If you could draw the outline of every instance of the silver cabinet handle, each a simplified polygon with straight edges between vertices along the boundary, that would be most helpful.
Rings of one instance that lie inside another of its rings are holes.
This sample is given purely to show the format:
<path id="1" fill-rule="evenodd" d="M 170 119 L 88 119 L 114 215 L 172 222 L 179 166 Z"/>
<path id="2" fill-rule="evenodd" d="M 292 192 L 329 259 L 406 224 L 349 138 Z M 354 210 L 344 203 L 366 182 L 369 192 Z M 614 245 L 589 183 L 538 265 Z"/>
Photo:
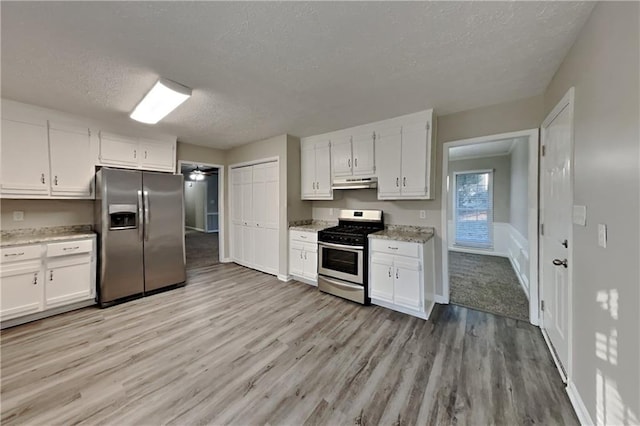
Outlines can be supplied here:
<path id="1" fill-rule="evenodd" d="M 58 178 L 57 174 L 54 178 L 54 185 L 57 186 L 58 184 Z"/>
<path id="2" fill-rule="evenodd" d="M 304 259 L 307 260 L 307 253 L 305 250 L 304 255 Z"/>
<path id="3" fill-rule="evenodd" d="M 388 246 L 388 249 L 394 250 L 398 250 L 399 247 L 396 247 Z"/>
<path id="4" fill-rule="evenodd" d="M 399 187 L 399 177 L 397 177 L 396 180 L 396 187 Z"/>
<path id="5" fill-rule="evenodd" d="M 388 277 L 391 277 L 391 272 L 392 268 L 390 266 L 388 272 Z"/>
<path id="6" fill-rule="evenodd" d="M 314 181 L 312 184 L 314 191 L 316 188 L 316 184 Z"/>
<path id="7" fill-rule="evenodd" d="M 50 270 L 50 276 L 49 281 L 53 281 L 53 270 Z"/>
<path id="8" fill-rule="evenodd" d="M 34 276 L 33 285 L 37 285 L 37 283 L 38 273 L 34 273 Z"/>
<path id="9" fill-rule="evenodd" d="M 76 246 L 72 247 L 67 247 L 63 248 L 63 251 L 72 250 L 76 250 L 80 248 L 79 246 Z"/>
<path id="10" fill-rule="evenodd" d="M 357 167 L 358 167 L 358 162 L 356 157 L 354 160 L 354 166 Z"/>
<path id="11" fill-rule="evenodd" d="M 351 159 L 348 159 L 348 166 L 350 169 L 351 165 Z"/>
<path id="12" fill-rule="evenodd" d="M 144 158 L 147 159 L 147 150 L 145 150 L 144 153 Z"/>
<path id="13" fill-rule="evenodd" d="M 306 239 L 308 237 L 304 235 L 300 235 L 299 237 L 303 239 Z"/>
<path id="14" fill-rule="evenodd" d="M 400 278 L 399 277 L 399 269 L 396 269 L 396 279 Z"/>
<path id="15" fill-rule="evenodd" d="M 140 241 L 143 241 L 143 227 L 145 226 L 143 223 L 143 216 L 144 212 L 143 203 L 143 195 L 141 190 L 137 190 L 138 204 L 138 236 Z"/>
<path id="16" fill-rule="evenodd" d="M 134 150 L 134 159 L 137 158 L 137 150 Z"/>
<path id="17" fill-rule="evenodd" d="M 6 257 L 21 256 L 25 254 L 24 252 L 19 252 L 21 253 L 12 253 L 4 254 L 5 258 Z"/>
<path id="18" fill-rule="evenodd" d="M 45 182 L 45 175 L 43 172 L 41 175 L 41 179 L 40 179 L 42 184 L 45 184 L 46 180 Z"/>
<path id="19" fill-rule="evenodd" d="M 406 177 L 403 177 L 403 186 L 406 187 Z"/>
<path id="20" fill-rule="evenodd" d="M 143 192 L 144 208 L 144 235 L 145 241 L 149 241 L 150 216 L 149 207 L 149 194 L 148 190 Z"/>
<path id="21" fill-rule="evenodd" d="M 319 189 L 319 182 L 316 182 L 316 189 Z"/>
<path id="22" fill-rule="evenodd" d="M 303 251 L 300 251 L 300 258 L 303 259 Z"/>

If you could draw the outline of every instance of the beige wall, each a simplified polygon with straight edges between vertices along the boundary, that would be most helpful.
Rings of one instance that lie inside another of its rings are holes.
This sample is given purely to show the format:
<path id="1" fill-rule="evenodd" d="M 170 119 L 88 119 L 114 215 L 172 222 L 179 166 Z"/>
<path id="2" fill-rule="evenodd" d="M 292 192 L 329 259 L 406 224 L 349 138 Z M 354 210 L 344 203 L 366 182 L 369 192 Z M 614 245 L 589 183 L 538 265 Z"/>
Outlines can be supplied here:
<path id="1" fill-rule="evenodd" d="M 205 221 L 206 186 L 205 182 L 196 182 L 188 181 L 184 183 L 185 217 L 185 226 L 202 230 L 206 230 Z"/>
<path id="2" fill-rule="evenodd" d="M 312 219 L 312 202 L 301 200 L 301 174 L 300 139 L 291 135 L 287 135 L 287 181 L 288 185 L 287 194 L 287 209 L 288 221 Z"/>
<path id="3" fill-rule="evenodd" d="M 279 274 L 284 275 L 288 275 L 288 236 L 287 203 L 288 196 L 287 191 L 287 135 L 281 135 L 264 140 L 254 142 L 230 149 L 226 153 L 227 166 L 270 158 L 278 158 L 279 162 L 279 179 L 280 203 L 279 207 L 280 213 L 279 228 L 280 246 L 279 255 Z M 230 256 L 229 236 L 230 224 L 229 214 L 225 214 L 225 223 L 225 258 Z M 225 206 L 228 206 L 225 210 L 227 213 L 230 199 L 228 190 L 230 181 L 229 168 L 228 166 L 225 171 L 226 175 Z"/>
<path id="4" fill-rule="evenodd" d="M 225 165 L 227 152 L 222 150 L 196 145 L 186 143 L 178 141 L 177 144 L 177 160 L 189 161 L 195 163 L 204 163 L 220 165 Z"/>
<path id="5" fill-rule="evenodd" d="M 77 225 L 94 225 L 93 200 L 17 200 L 3 199 L 0 203 L 0 228 L 3 230 L 11 230 L 25 228 L 34 228 Z M 24 221 L 13 221 L 13 211 L 24 211 Z"/>
<path id="6" fill-rule="evenodd" d="M 597 4 L 570 51 L 544 94 L 545 112 L 549 113 L 571 86 L 575 87 L 575 107 L 574 204 L 587 206 L 587 226 L 573 226 L 573 380 L 594 422 L 613 424 L 640 424 L 640 199 L 640 146 L 639 21 L 640 5 L 636 2 L 602 2 Z M 597 226 L 600 222 L 608 227 L 607 249 L 598 247 Z"/>
<path id="7" fill-rule="evenodd" d="M 454 173 L 457 172 L 493 169 L 493 222 L 499 222 L 508 223 L 510 218 L 510 194 L 511 164 L 509 155 L 497 156 L 462 160 L 450 161 L 448 165 L 451 185 L 455 185 Z M 448 209 L 448 219 L 453 220 L 453 199 L 454 190 L 449 193 L 448 205 L 452 207 Z"/>

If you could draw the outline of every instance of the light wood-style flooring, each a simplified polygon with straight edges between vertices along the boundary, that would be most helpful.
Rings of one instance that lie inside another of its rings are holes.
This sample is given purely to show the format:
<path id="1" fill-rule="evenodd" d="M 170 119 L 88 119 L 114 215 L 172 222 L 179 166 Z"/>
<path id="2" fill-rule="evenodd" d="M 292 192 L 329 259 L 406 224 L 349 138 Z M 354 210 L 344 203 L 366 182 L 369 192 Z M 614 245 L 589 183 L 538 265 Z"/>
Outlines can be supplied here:
<path id="1" fill-rule="evenodd" d="M 107 424 L 120 425 L 192 424 L 279 425 L 307 424 L 394 425 L 578 424 L 539 330 L 526 323 L 454 306 L 438 306 L 429 322 L 377 307 L 364 307 L 320 292 L 308 285 L 296 282 L 282 283 L 274 277 L 234 265 L 222 264 L 190 271 L 186 287 L 105 309 L 88 308 L 1 331 L 1 420 L 3 425 Z"/>

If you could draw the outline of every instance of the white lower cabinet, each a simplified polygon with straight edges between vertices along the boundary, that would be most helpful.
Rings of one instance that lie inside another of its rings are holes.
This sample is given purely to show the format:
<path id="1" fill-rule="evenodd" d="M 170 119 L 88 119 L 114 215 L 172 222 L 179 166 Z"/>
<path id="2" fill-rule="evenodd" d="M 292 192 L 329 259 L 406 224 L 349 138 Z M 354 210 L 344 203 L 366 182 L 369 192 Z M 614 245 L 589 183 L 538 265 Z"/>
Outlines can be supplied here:
<path id="1" fill-rule="evenodd" d="M 3 328 L 64 311 L 64 307 L 75 308 L 77 303 L 84 302 L 88 305 L 94 303 L 95 295 L 95 237 L 47 244 L 37 244 L 5 248 L 1 249 L 0 316 Z"/>
<path id="2" fill-rule="evenodd" d="M 435 284 L 433 238 L 423 244 L 371 238 L 370 245 L 369 292 L 372 304 L 381 306 L 422 318 L 427 320 L 434 304 Z"/>
<path id="3" fill-rule="evenodd" d="M 317 249 L 317 233 L 313 231 L 290 231 L 289 236 L 289 274 L 298 280 L 313 285 L 317 285 L 317 271 L 318 267 L 317 260 L 318 254 Z"/>

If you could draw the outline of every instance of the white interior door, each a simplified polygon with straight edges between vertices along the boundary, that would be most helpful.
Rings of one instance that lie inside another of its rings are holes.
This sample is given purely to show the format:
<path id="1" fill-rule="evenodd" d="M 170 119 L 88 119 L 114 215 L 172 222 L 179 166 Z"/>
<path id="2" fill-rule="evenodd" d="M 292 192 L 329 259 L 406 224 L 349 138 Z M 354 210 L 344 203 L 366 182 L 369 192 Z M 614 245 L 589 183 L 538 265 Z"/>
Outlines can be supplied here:
<path id="1" fill-rule="evenodd" d="M 542 128 L 542 142 L 544 151 L 541 161 L 541 222 L 543 226 L 540 237 L 541 249 L 540 269 L 541 274 L 542 325 L 565 372 L 568 366 L 570 347 L 571 266 L 572 222 L 572 165 L 573 111 L 572 92 L 570 92 L 544 121 Z"/>

